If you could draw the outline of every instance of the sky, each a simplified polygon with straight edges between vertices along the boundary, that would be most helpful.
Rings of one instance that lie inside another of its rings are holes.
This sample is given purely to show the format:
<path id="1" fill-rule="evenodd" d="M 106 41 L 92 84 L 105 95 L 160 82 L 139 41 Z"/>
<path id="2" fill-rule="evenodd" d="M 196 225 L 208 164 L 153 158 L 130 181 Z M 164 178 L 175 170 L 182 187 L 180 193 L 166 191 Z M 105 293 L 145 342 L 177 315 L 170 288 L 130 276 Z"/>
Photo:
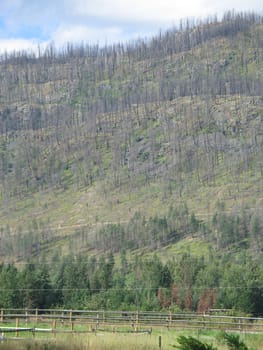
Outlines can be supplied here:
<path id="1" fill-rule="evenodd" d="M 188 18 L 202 19 L 217 14 L 219 18 L 226 10 L 245 11 L 253 11 L 263 15 L 262 0 L 133 0 L 0 0 L 0 52 L 19 50 L 37 50 L 37 46 L 43 48 L 51 42 L 58 48 L 65 46 L 67 42 L 103 45 L 150 37 L 156 34 L 161 30 L 165 30 L 178 25 L 179 21 Z"/>

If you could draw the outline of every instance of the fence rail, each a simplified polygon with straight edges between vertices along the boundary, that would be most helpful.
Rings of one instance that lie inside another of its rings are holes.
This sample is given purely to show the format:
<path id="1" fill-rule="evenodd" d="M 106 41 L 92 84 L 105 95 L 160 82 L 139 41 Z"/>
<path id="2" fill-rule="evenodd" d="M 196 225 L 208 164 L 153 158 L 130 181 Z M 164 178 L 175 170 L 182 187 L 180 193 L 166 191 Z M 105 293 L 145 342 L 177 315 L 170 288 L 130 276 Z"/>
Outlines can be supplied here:
<path id="1" fill-rule="evenodd" d="M 217 314 L 206 314 L 159 312 L 154 312 L 138 311 L 134 312 L 128 311 L 107 311 L 101 310 L 97 311 L 89 310 L 72 310 L 50 309 L 1 309 L 0 318 L 0 333 L 6 333 L 15 332 L 17 337 L 20 332 L 30 332 L 34 335 L 39 332 L 50 332 L 55 334 L 61 332 L 94 332 L 104 330 L 135 332 L 149 331 L 155 327 L 164 327 L 168 329 L 201 329 L 246 332 L 263 332 L 263 318 L 230 316 Z"/>

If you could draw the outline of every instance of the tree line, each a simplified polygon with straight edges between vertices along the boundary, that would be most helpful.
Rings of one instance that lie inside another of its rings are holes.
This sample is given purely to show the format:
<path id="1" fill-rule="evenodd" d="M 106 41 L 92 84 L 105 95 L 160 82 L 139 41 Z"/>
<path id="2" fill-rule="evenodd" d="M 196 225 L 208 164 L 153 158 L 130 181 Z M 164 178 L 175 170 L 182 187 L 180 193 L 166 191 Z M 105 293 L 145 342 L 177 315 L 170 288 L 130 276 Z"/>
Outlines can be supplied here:
<path id="1" fill-rule="evenodd" d="M 12 264 L 1 264 L 0 269 L 0 308 L 48 308 L 59 307 L 79 309 L 155 310 L 169 309 L 174 312 L 185 311 L 205 312 L 210 308 L 225 308 L 248 315 L 262 315 L 263 311 L 262 306 L 263 297 L 262 290 L 263 275 L 261 258 L 254 259 L 244 254 L 233 258 L 231 254 L 218 258 L 212 254 L 208 257 L 196 257 L 188 253 L 179 254 L 169 259 L 164 263 L 156 256 L 145 258 L 137 256 L 129 260 L 123 251 L 117 263 L 112 254 L 96 256 L 66 256 L 55 262 L 28 263 L 19 268 Z"/>
<path id="2" fill-rule="evenodd" d="M 19 265 L 2 263 L 0 270 L 0 307 L 11 308 L 19 307 L 38 308 L 63 307 L 67 308 L 114 309 L 131 309 L 154 310 L 169 309 L 177 311 L 183 310 L 204 312 L 211 308 L 228 308 L 255 315 L 262 314 L 262 289 L 263 281 L 262 258 L 262 220 L 258 216 L 243 212 L 243 216 L 224 212 L 224 203 L 219 203 L 217 211 L 211 219 L 205 223 L 189 212 L 186 204 L 178 208 L 170 208 L 168 214 L 147 219 L 140 213 L 136 213 L 127 224 L 108 225 L 98 230 L 93 241 L 85 238 L 85 231 L 79 232 L 69 243 L 69 253 L 63 256 L 58 252 L 53 254 L 49 253 L 49 260 L 42 254 L 35 252 L 27 263 Z M 190 249 L 169 254 L 163 261 L 154 252 L 158 249 L 169 247 L 171 243 L 182 242 L 185 237 L 196 239 L 205 247 L 203 253 L 193 254 Z M 138 252 L 146 250 L 149 254 L 143 255 Z M 81 248 L 85 252 L 76 254 Z"/>

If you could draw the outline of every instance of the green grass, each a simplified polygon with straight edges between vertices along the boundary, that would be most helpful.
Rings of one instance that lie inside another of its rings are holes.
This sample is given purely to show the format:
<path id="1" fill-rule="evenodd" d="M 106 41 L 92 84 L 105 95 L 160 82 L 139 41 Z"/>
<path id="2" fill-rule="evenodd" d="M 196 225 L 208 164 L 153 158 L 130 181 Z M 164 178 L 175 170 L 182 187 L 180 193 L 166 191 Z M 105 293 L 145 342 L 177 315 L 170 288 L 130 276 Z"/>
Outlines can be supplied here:
<path id="1" fill-rule="evenodd" d="M 43 339 L 31 339 L 23 341 L 21 340 L 14 340 L 2 343 L 0 343 L 0 349 L 7 350 L 25 350 L 52 350 L 59 349 L 69 350 L 73 349 L 94 350 L 152 350 L 159 349 L 159 343 L 161 340 L 162 349 L 172 349 L 174 345 L 178 345 L 177 338 L 181 335 L 194 337 L 201 341 L 214 345 L 219 350 L 227 350 L 226 346 L 222 342 L 222 338 L 221 333 L 213 331 L 168 331 L 163 329 L 153 330 L 152 335 L 144 334 L 105 333 L 90 334 L 58 335 L 52 335 Z M 263 350 L 263 335 L 240 334 L 240 338 L 246 343 L 248 347 L 257 350 Z"/>
<path id="2" fill-rule="evenodd" d="M 209 251 L 209 244 L 206 242 L 201 241 L 196 238 L 187 238 L 182 240 L 178 243 L 173 245 L 168 246 L 159 251 L 159 254 L 162 258 L 162 256 L 170 258 L 171 256 L 185 253 L 189 253 L 192 255 L 199 257 L 203 256 L 207 256 Z"/>

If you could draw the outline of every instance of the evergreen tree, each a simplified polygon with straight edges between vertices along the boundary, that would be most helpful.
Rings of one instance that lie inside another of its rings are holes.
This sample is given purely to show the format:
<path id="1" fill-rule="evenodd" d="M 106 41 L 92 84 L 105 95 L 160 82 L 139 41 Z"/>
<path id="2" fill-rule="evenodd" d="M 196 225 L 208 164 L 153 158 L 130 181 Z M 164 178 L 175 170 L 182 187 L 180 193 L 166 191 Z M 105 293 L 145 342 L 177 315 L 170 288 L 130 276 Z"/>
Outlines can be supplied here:
<path id="1" fill-rule="evenodd" d="M 5 308 L 15 308 L 20 306 L 19 291 L 18 292 L 19 285 L 18 276 L 18 272 L 16 268 L 13 264 L 3 265 L 3 263 L 0 267 L 0 307 Z"/>
<path id="2" fill-rule="evenodd" d="M 53 287 L 52 287 L 50 279 L 48 266 L 44 263 L 42 263 L 36 274 L 36 282 L 38 287 L 37 306 L 38 308 L 45 309 L 50 308 L 56 302 Z"/>
<path id="3" fill-rule="evenodd" d="M 37 277 L 37 272 L 35 264 L 31 262 L 27 262 L 24 269 L 20 272 L 19 277 L 20 295 L 21 305 L 25 308 L 30 308 L 28 309 L 36 308 L 38 307 L 38 303 L 39 289 Z"/>

